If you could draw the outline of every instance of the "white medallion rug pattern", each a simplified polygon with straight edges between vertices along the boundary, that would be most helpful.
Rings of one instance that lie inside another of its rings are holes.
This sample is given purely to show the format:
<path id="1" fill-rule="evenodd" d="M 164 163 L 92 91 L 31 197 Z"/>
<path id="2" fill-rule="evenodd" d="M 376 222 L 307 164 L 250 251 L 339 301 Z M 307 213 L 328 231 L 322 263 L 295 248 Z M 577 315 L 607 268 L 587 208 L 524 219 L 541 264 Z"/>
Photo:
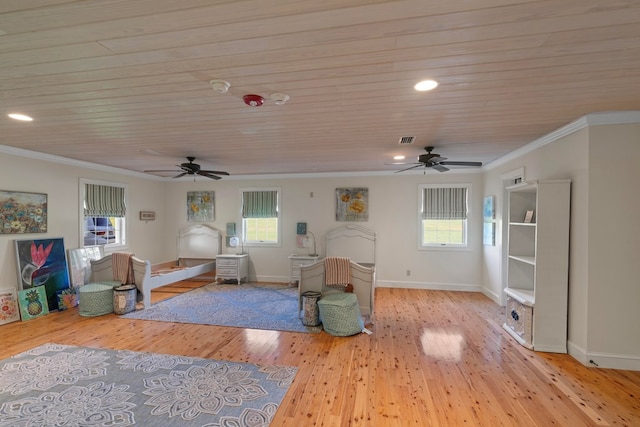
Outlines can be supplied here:
<path id="1" fill-rule="evenodd" d="M 0 426 L 129 426 L 134 425 L 157 426 L 255 427 L 269 425 L 281 401 L 297 373 L 297 368 L 284 366 L 266 366 L 171 355 L 87 348 L 55 344 L 46 344 L 7 359 L 0 361 Z"/>

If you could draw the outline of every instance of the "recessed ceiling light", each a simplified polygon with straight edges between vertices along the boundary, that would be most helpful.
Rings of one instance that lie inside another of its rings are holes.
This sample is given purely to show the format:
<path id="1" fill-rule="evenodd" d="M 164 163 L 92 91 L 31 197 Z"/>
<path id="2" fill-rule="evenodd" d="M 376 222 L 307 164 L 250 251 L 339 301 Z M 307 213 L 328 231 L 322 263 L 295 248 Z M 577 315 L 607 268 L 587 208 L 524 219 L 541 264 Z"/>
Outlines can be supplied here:
<path id="1" fill-rule="evenodd" d="M 414 87 L 416 91 L 427 91 L 435 89 L 438 85 L 438 81 L 437 83 L 435 80 L 426 80 L 418 82 Z"/>
<path id="2" fill-rule="evenodd" d="M 9 117 L 16 120 L 23 121 L 33 121 L 33 118 L 29 116 L 21 114 L 13 113 L 11 113 L 7 115 Z"/>
<path id="3" fill-rule="evenodd" d="M 393 159 L 396 160 L 404 160 L 405 158 L 405 156 L 401 155 L 396 155 L 398 156 L 394 156 Z"/>

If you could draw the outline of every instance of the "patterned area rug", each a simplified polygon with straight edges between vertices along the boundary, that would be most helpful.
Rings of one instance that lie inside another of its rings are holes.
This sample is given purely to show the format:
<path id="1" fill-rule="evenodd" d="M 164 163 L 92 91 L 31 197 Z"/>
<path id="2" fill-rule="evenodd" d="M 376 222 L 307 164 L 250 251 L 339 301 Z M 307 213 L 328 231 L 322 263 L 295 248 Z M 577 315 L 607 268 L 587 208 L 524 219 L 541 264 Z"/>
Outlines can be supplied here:
<path id="1" fill-rule="evenodd" d="M 297 372 L 297 368 L 281 366 L 262 366 L 188 357 L 128 351 L 118 351 L 53 344 L 47 344 L 0 361 L 0 426 L 126 426 L 137 425 L 158 427 L 171 425 L 212 427 L 233 426 L 268 426 Z"/>
<path id="2" fill-rule="evenodd" d="M 298 288 L 280 285 L 257 285 L 253 284 L 229 285 L 211 283 L 205 286 L 157 303 L 147 309 L 136 311 L 122 316 L 123 318 L 213 325 L 295 332 L 320 332 L 322 327 L 305 327 L 298 315 Z"/>

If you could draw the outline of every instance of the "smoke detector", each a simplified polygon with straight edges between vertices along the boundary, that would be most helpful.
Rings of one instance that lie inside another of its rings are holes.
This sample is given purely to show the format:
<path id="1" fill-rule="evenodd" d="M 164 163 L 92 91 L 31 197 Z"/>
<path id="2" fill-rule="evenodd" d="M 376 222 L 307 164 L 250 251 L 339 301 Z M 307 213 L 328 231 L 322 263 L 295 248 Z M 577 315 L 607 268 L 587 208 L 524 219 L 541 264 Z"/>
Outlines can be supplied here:
<path id="1" fill-rule="evenodd" d="M 270 99 L 273 100 L 276 105 L 281 105 L 285 104 L 290 97 L 286 94 L 282 93 L 274 93 L 270 95 Z"/>
<path id="2" fill-rule="evenodd" d="M 230 87 L 230 83 L 226 81 L 222 80 L 212 80 L 209 82 L 213 90 L 221 94 L 227 93 Z"/>
<path id="3" fill-rule="evenodd" d="M 243 96 L 243 99 L 246 105 L 253 107 L 258 107 L 264 104 L 264 99 L 262 96 L 254 94 L 248 94 Z"/>

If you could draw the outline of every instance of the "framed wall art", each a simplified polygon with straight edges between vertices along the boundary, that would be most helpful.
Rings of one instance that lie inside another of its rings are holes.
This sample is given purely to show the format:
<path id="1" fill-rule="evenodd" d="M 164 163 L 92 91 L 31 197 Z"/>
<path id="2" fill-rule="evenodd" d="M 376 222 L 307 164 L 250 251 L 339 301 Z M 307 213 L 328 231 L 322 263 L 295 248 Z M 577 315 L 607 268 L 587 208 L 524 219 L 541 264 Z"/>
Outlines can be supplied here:
<path id="1" fill-rule="evenodd" d="M 7 191 L 0 190 L 0 234 L 14 234 L 43 233 L 47 233 L 47 194 Z"/>
<path id="2" fill-rule="evenodd" d="M 369 210 L 368 206 L 369 202 L 368 192 L 368 188 L 336 188 L 336 221 L 368 221 L 368 216 Z"/>
<path id="3" fill-rule="evenodd" d="M 215 217 L 214 212 L 214 191 L 194 191 L 187 193 L 187 220 L 190 222 L 213 222 Z"/>
<path id="4" fill-rule="evenodd" d="M 70 282 L 63 238 L 52 238 L 48 239 L 15 240 L 19 285 L 19 289 L 25 290 L 42 287 L 46 292 L 46 299 L 51 310 L 58 310 L 57 292 L 70 287 Z"/>
<path id="5" fill-rule="evenodd" d="M 490 221 L 494 219 L 495 219 L 495 196 L 487 196 L 484 198 L 483 209 L 483 216 L 485 221 Z"/>

